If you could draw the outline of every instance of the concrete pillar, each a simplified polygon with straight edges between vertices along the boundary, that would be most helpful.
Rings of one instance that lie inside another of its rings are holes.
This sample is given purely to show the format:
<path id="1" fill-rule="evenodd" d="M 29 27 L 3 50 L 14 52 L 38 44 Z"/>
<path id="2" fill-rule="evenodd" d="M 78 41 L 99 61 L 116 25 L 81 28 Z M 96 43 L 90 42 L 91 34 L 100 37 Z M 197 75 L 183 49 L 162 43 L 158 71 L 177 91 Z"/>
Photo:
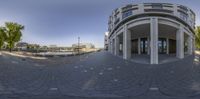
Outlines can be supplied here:
<path id="1" fill-rule="evenodd" d="M 138 52 L 139 56 L 141 53 L 140 46 L 140 42 L 141 42 L 140 38 L 138 38 Z"/>
<path id="2" fill-rule="evenodd" d="M 111 52 L 113 55 L 113 48 L 114 50 L 113 45 L 113 39 L 111 39 Z"/>
<path id="3" fill-rule="evenodd" d="M 192 37 L 190 35 L 187 40 L 188 44 L 188 54 L 191 55 L 192 55 L 193 50 L 192 46 L 193 48 L 193 44 Z"/>
<path id="4" fill-rule="evenodd" d="M 193 48 L 192 46 L 193 50 L 193 55 L 196 49 L 195 42 L 195 38 L 194 36 L 192 41 L 193 43 Z"/>
<path id="5" fill-rule="evenodd" d="M 144 11 L 144 5 L 142 4 L 138 4 L 139 9 L 138 9 L 140 13 L 143 13 Z"/>
<path id="6" fill-rule="evenodd" d="M 179 16 L 178 13 L 177 8 L 178 10 L 177 5 L 173 5 L 174 12 L 173 12 L 175 16 Z"/>
<path id="7" fill-rule="evenodd" d="M 167 48 L 166 53 L 169 54 L 169 40 L 170 39 L 166 38 L 166 46 Z"/>
<path id="8" fill-rule="evenodd" d="M 110 41 L 110 53 L 112 53 L 112 41 Z"/>
<path id="9" fill-rule="evenodd" d="M 151 49 L 150 54 L 150 63 L 153 64 L 158 64 L 158 19 L 156 18 L 151 18 L 150 29 L 150 45 Z"/>
<path id="10" fill-rule="evenodd" d="M 109 51 L 111 54 L 111 43 L 109 38 Z"/>
<path id="11" fill-rule="evenodd" d="M 115 39 L 113 37 L 112 44 L 112 48 L 113 46 L 112 50 L 112 54 L 115 54 Z"/>
<path id="12" fill-rule="evenodd" d="M 147 46 L 148 50 L 147 48 L 147 53 L 149 56 L 150 52 L 150 39 L 151 38 L 147 37 L 147 41 L 148 45 L 147 43 L 148 48 Z"/>
<path id="13" fill-rule="evenodd" d="M 124 28 L 123 37 L 123 58 L 126 59 L 130 59 L 131 57 L 131 31 L 127 29 L 127 27 L 125 24 Z"/>
<path id="14" fill-rule="evenodd" d="M 110 52 L 110 48 L 111 44 L 110 45 L 110 40 L 108 38 L 108 52 Z"/>
<path id="15" fill-rule="evenodd" d="M 183 29 L 184 28 L 180 27 L 176 34 L 176 44 L 177 42 L 176 47 L 176 54 L 177 58 L 181 58 L 180 59 L 184 58 L 184 34 Z"/>
<path id="16" fill-rule="evenodd" d="M 115 38 L 115 55 L 119 55 L 119 37 L 117 35 Z"/>

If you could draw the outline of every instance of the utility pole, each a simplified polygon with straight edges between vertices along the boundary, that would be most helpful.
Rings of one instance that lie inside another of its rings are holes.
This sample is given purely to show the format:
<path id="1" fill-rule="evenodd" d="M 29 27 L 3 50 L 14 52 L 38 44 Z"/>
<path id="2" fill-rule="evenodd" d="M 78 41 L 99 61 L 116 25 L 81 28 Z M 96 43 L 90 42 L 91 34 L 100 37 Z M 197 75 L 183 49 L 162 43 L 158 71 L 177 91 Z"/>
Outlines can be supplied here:
<path id="1" fill-rule="evenodd" d="M 80 44 L 79 46 L 80 42 L 80 37 L 78 37 L 78 56 L 79 54 L 79 48 Z"/>

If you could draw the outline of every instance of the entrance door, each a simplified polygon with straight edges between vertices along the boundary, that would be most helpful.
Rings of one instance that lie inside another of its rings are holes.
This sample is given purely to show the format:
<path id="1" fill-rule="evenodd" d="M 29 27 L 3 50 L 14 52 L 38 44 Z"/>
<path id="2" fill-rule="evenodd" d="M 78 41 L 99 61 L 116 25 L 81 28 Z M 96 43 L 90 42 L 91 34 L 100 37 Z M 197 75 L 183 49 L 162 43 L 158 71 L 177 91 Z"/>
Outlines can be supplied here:
<path id="1" fill-rule="evenodd" d="M 158 53 L 161 54 L 166 54 L 167 52 L 167 43 L 165 38 L 159 38 L 158 45 Z"/>
<path id="2" fill-rule="evenodd" d="M 148 49 L 148 45 L 147 38 L 141 38 L 140 43 L 140 48 L 141 54 L 147 54 Z"/>
<path id="3" fill-rule="evenodd" d="M 137 54 L 138 52 L 138 39 L 134 39 L 136 40 L 132 40 L 132 52 L 133 54 Z"/>
<path id="4" fill-rule="evenodd" d="M 170 39 L 169 40 L 169 53 L 171 54 L 176 53 L 176 40 Z"/>

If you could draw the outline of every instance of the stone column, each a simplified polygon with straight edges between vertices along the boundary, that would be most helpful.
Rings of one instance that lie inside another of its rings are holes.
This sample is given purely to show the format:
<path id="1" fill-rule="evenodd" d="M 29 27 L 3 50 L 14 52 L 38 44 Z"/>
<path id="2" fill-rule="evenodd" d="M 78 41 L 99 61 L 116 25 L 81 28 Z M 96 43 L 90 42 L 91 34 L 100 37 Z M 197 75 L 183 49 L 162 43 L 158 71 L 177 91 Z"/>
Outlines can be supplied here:
<path id="1" fill-rule="evenodd" d="M 150 45 L 151 49 L 150 54 L 150 63 L 153 64 L 158 64 L 158 19 L 156 18 L 151 18 L 150 29 Z"/>
<path id="2" fill-rule="evenodd" d="M 115 38 L 115 55 L 119 55 L 119 37 L 117 35 Z"/>
<path id="3" fill-rule="evenodd" d="M 125 24 L 124 28 L 123 37 L 123 58 L 126 59 L 130 59 L 131 57 L 131 31 L 127 29 L 127 27 Z"/>
<path id="4" fill-rule="evenodd" d="M 170 39 L 166 38 L 166 46 L 167 48 L 166 53 L 169 54 L 169 40 Z"/>
<path id="5" fill-rule="evenodd" d="M 140 46 L 140 42 L 141 42 L 140 38 L 138 38 L 138 52 L 139 56 L 141 53 Z"/>
<path id="6" fill-rule="evenodd" d="M 180 59 L 184 58 L 184 34 L 183 29 L 184 28 L 180 27 L 176 34 L 176 44 L 177 42 L 176 47 L 176 54 L 177 58 L 181 58 Z"/>
<path id="7" fill-rule="evenodd" d="M 188 44 L 188 54 L 191 55 L 192 55 L 193 47 L 192 49 L 193 45 L 192 46 L 193 42 L 193 41 L 191 36 L 189 36 L 187 40 Z"/>

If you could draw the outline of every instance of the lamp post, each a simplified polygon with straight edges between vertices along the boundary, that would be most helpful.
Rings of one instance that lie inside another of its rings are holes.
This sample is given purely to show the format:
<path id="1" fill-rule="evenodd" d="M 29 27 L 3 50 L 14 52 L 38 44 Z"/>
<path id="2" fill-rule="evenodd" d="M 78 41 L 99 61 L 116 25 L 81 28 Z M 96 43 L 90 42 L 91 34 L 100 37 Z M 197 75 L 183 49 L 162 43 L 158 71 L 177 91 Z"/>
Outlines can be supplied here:
<path id="1" fill-rule="evenodd" d="M 79 54 L 79 47 L 80 41 L 80 37 L 78 37 L 78 56 Z"/>

